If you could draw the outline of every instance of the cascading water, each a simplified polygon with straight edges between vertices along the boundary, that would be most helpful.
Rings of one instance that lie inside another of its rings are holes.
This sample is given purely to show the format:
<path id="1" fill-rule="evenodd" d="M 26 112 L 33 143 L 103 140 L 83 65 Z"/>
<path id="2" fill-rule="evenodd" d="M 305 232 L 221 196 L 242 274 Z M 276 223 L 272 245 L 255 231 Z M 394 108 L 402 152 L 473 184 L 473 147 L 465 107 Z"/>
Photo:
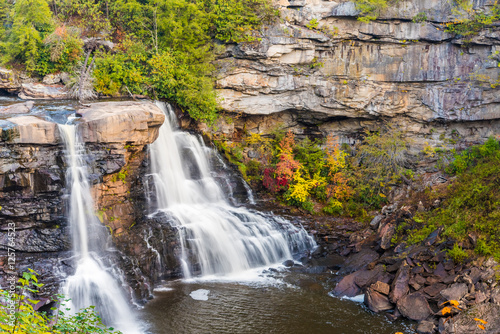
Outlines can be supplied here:
<path id="1" fill-rule="evenodd" d="M 112 326 L 128 334 L 141 333 L 135 318 L 131 312 L 115 278 L 110 273 L 99 256 L 105 255 L 105 249 L 108 235 L 106 229 L 97 219 L 94 210 L 94 205 L 91 195 L 88 180 L 87 170 L 83 159 L 84 147 L 77 134 L 75 125 L 59 125 L 59 129 L 65 144 L 65 157 L 68 166 L 66 174 L 67 187 L 69 191 L 69 220 L 72 236 L 74 255 L 77 261 L 75 274 L 67 278 L 62 289 L 63 294 L 70 299 L 68 307 L 74 312 L 93 305 L 105 324 Z"/>
<path id="2" fill-rule="evenodd" d="M 177 126 L 175 117 L 170 106 L 158 103 L 166 115 L 165 123 L 161 126 L 159 137 L 150 147 L 152 166 L 152 173 L 156 190 L 156 200 L 158 211 L 166 213 L 173 225 L 178 228 L 181 248 L 181 261 L 185 278 L 191 278 L 194 274 L 207 275 L 218 275 L 238 273 L 253 268 L 272 265 L 292 258 L 293 253 L 306 251 L 314 247 L 314 240 L 302 229 L 298 229 L 284 219 L 251 211 L 242 207 L 236 208 L 228 204 L 221 189 L 211 175 L 207 155 L 209 149 L 196 137 L 188 133 L 176 130 Z"/>

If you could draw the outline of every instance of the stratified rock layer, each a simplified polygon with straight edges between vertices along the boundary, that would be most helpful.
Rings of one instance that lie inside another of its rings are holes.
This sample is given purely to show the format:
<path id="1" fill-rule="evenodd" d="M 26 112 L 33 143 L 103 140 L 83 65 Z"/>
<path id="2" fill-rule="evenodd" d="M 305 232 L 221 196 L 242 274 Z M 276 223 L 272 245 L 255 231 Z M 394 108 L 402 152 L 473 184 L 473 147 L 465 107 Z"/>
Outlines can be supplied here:
<path id="1" fill-rule="evenodd" d="M 66 192 L 64 148 L 57 124 L 41 117 L 39 112 L 31 114 L 32 104 L 20 103 L 0 108 L 0 126 L 1 130 L 0 157 L 0 264 L 7 264 L 8 226 L 15 226 L 15 240 L 13 248 L 16 252 L 16 273 L 19 274 L 31 267 L 41 275 L 40 279 L 47 283 L 45 293 L 54 293 L 65 272 L 70 273 L 75 269 L 71 267 L 71 241 L 67 219 L 68 215 L 64 196 Z M 141 274 L 140 269 L 149 270 L 156 261 L 156 253 L 151 252 L 150 244 L 162 241 L 172 250 L 172 234 L 167 225 L 160 222 L 145 223 L 145 191 L 141 181 L 147 173 L 147 152 L 146 145 L 151 143 L 158 137 L 158 131 L 164 120 L 164 113 L 152 102 L 107 102 L 93 104 L 75 112 L 83 116 L 76 122 L 86 147 L 85 158 L 89 168 L 90 180 L 95 200 L 95 211 L 104 225 L 108 227 L 118 249 L 122 251 L 118 259 L 125 271 L 132 272 L 132 263 L 141 263 L 134 266 L 135 272 L 128 275 L 137 297 L 147 297 L 150 293 L 147 288 L 149 280 L 153 279 L 154 270 Z M 0 273 L 0 286 L 6 286 L 8 268 L 1 266 Z M 162 237 L 148 243 L 146 237 L 153 231 Z M 168 253 L 160 245 L 155 245 L 161 252 Z"/>
<path id="2" fill-rule="evenodd" d="M 414 0 L 400 1 L 383 13 L 376 22 L 364 23 L 356 19 L 357 11 L 353 2 L 320 1 L 306 0 L 301 2 L 281 1 L 283 22 L 265 29 L 260 42 L 232 45 L 218 62 L 220 69 L 217 84 L 222 106 L 226 111 L 241 114 L 233 123 L 219 126 L 220 131 L 230 134 L 244 129 L 251 132 L 268 133 L 276 127 L 276 122 L 301 134 L 321 136 L 332 133 L 340 136 L 344 142 L 352 143 L 361 131 L 377 129 L 383 121 L 391 123 L 414 137 L 417 146 L 428 142 L 432 145 L 443 144 L 443 136 L 459 136 L 466 141 L 481 141 L 500 130 L 500 89 L 498 85 L 500 70 L 500 28 L 495 26 L 467 39 L 445 32 L 445 24 L 457 18 L 453 3 L 441 0 Z M 492 1 L 474 1 L 474 9 L 485 9 Z M 417 22 L 419 17 L 426 20 Z"/>

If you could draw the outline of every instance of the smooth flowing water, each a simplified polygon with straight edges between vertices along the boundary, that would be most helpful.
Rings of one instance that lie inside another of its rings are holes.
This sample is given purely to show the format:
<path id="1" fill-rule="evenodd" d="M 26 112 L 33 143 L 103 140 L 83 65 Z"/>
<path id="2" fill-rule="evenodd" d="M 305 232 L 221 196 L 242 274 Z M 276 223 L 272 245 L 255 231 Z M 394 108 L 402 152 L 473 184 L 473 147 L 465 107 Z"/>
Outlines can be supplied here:
<path id="1" fill-rule="evenodd" d="M 74 255 L 76 263 L 76 271 L 74 275 L 67 278 L 62 288 L 63 294 L 70 299 L 68 306 L 74 312 L 92 305 L 96 306 L 96 310 L 107 325 L 112 326 L 128 334 L 140 333 L 135 317 L 129 309 L 128 303 L 124 297 L 119 284 L 112 274 L 111 269 L 105 265 L 103 259 L 106 255 L 106 245 L 108 237 L 107 231 L 97 219 L 94 210 L 94 204 L 91 196 L 86 165 L 84 161 L 85 148 L 78 135 L 76 125 L 59 125 L 59 129 L 65 144 L 65 156 L 67 165 L 66 180 L 68 190 L 69 216 L 73 245 Z"/>
<path id="2" fill-rule="evenodd" d="M 212 151 L 205 146 L 200 138 L 183 131 L 178 131 L 175 116 L 168 105 L 157 103 L 166 115 L 166 122 L 161 126 L 158 139 L 150 146 L 153 179 L 155 184 L 157 209 L 167 214 L 172 224 L 178 228 L 182 251 L 181 258 L 184 277 L 214 275 L 221 276 L 243 272 L 252 268 L 269 266 L 293 258 L 293 255 L 313 249 L 315 242 L 302 228 L 298 228 L 281 218 L 250 211 L 243 207 L 231 206 L 210 171 L 209 155 Z"/>

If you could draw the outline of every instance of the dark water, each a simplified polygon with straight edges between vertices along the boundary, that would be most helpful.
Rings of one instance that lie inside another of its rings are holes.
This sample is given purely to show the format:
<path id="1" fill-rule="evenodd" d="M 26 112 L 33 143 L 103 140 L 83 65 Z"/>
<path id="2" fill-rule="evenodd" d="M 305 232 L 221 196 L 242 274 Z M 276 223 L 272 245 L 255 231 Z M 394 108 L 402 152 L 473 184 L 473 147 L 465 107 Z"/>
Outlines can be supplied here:
<path id="1" fill-rule="evenodd" d="M 322 333 L 349 334 L 354 333 L 373 334 L 414 333 L 410 330 L 413 325 L 407 322 L 392 323 L 386 320 L 385 316 L 373 314 L 359 303 L 331 297 L 327 294 L 324 286 L 301 277 L 303 284 L 301 288 L 288 284 L 217 282 L 202 282 L 186 283 L 179 281 L 171 282 L 165 286 L 173 290 L 155 292 L 156 298 L 147 304 L 141 312 L 142 318 L 149 327 L 149 333 L 161 334 L 208 333 L 248 334 L 253 333 L 301 334 Z M 209 290 L 208 300 L 195 300 L 189 294 L 200 289 Z"/>

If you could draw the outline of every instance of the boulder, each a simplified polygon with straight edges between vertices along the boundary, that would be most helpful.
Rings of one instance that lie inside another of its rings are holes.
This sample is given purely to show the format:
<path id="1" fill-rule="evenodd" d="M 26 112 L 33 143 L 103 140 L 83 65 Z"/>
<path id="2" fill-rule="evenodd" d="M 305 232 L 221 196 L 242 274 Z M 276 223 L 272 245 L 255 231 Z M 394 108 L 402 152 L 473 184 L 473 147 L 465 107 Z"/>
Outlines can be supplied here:
<path id="1" fill-rule="evenodd" d="M 468 292 L 468 288 L 467 284 L 463 283 L 455 283 L 448 288 L 441 291 L 440 293 L 443 298 L 447 301 L 448 300 L 454 300 L 458 301 L 464 297 Z"/>
<path id="2" fill-rule="evenodd" d="M 4 68 L 0 68 L 0 89 L 3 89 L 11 93 L 17 92 L 21 87 L 21 85 L 16 75 L 12 70 L 8 70 Z"/>
<path id="3" fill-rule="evenodd" d="M 55 123 L 49 122 L 34 116 L 20 116 L 7 119 L 8 123 L 9 122 L 15 125 L 11 130 L 12 135 L 10 141 L 14 143 L 25 144 L 45 144 L 56 145 L 60 143 L 59 138 L 59 131 L 57 126 Z"/>
<path id="4" fill-rule="evenodd" d="M 340 297 L 344 296 L 349 297 L 353 297 L 358 295 L 361 293 L 361 289 L 356 285 L 355 280 L 357 272 L 345 276 L 337 285 L 336 285 L 334 289 L 331 293 L 335 296 Z"/>
<path id="5" fill-rule="evenodd" d="M 431 297 L 435 297 L 439 295 L 439 294 L 442 290 L 446 289 L 447 285 L 442 283 L 435 283 L 435 284 L 425 287 L 423 291 L 428 295 Z"/>
<path id="6" fill-rule="evenodd" d="M 382 249 L 386 250 L 390 248 L 391 246 L 391 240 L 393 236 L 395 233 L 395 226 L 392 224 L 388 224 L 384 226 L 380 230 L 379 234 L 381 238 L 381 242 L 380 245 Z"/>
<path id="7" fill-rule="evenodd" d="M 402 315 L 412 320 L 421 321 L 427 319 L 432 313 L 432 312 L 426 299 L 422 294 L 417 292 L 404 296 L 398 300 L 397 305 L 398 310 L 400 311 Z"/>
<path id="8" fill-rule="evenodd" d="M 392 284 L 392 288 L 389 297 L 392 303 L 396 303 L 398 300 L 409 292 L 410 268 L 404 261 L 403 266 L 399 269 L 394 280 Z"/>
<path id="9" fill-rule="evenodd" d="M 390 288 L 389 284 L 379 281 L 376 282 L 369 287 L 375 291 L 376 291 L 385 295 L 389 295 L 390 289 Z"/>
<path id="10" fill-rule="evenodd" d="M 394 308 L 394 305 L 390 303 L 389 298 L 385 295 L 371 288 L 368 288 L 365 293 L 364 302 L 367 305 L 369 309 L 376 313 Z"/>
<path id="11" fill-rule="evenodd" d="M 46 85 L 38 83 L 23 83 L 19 95 L 20 98 L 25 99 L 68 99 L 69 97 L 68 93 L 63 85 Z"/>
<path id="12" fill-rule="evenodd" d="M 87 142 L 100 143 L 104 142 L 111 143 L 130 143 L 136 145 L 143 145 L 152 143 L 157 138 L 159 128 L 164 122 L 165 116 L 161 109 L 151 102 L 129 102 L 108 102 L 94 103 L 83 109 L 76 110 L 82 117 L 81 132 L 83 140 Z"/>
<path id="13" fill-rule="evenodd" d="M 42 82 L 47 85 L 52 85 L 57 84 L 61 82 L 61 75 L 59 74 L 48 74 L 43 78 Z"/>
<path id="14" fill-rule="evenodd" d="M 34 105 L 34 101 L 28 101 L 24 103 L 18 103 L 7 106 L 2 107 L 1 105 L 0 108 L 0 115 L 4 115 L 7 114 L 11 115 L 20 114 L 25 114 L 29 113 L 32 109 Z"/>
<path id="15" fill-rule="evenodd" d="M 383 215 L 378 215 L 374 217 L 370 223 L 370 227 L 375 230 L 377 229 L 381 221 L 384 217 Z"/>

